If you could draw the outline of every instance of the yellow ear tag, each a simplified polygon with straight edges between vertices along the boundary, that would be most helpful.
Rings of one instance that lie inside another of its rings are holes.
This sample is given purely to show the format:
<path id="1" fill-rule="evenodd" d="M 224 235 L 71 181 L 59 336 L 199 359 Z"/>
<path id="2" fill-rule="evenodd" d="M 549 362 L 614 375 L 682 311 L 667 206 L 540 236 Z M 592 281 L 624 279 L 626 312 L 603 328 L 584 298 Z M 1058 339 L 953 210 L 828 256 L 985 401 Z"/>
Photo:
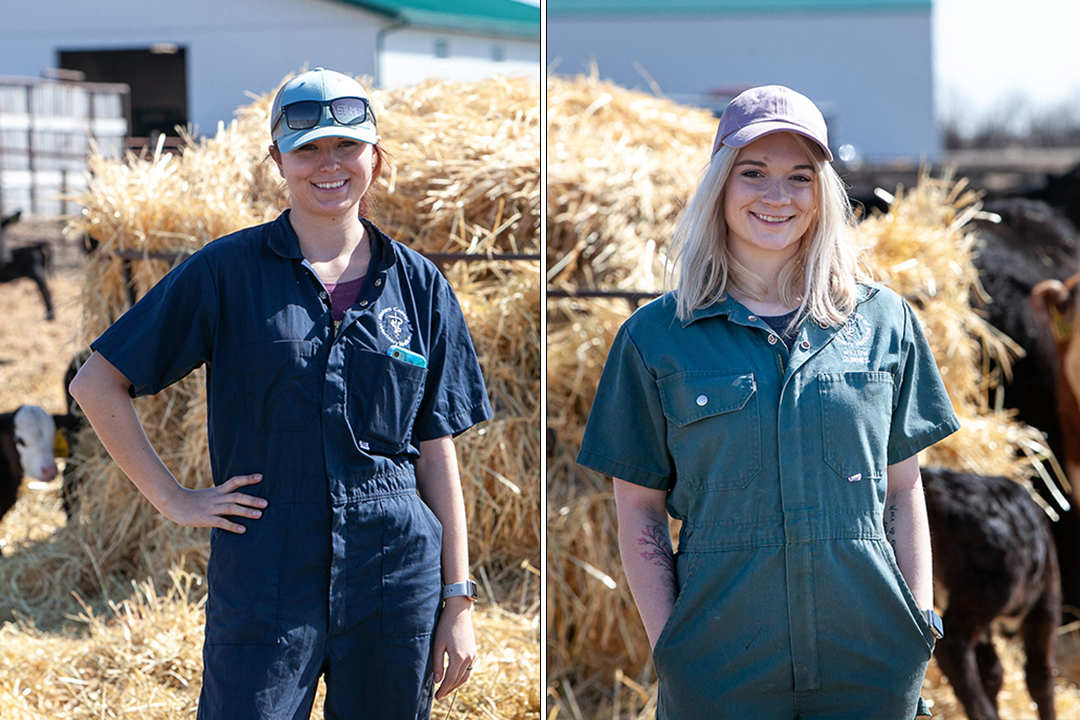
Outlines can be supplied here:
<path id="1" fill-rule="evenodd" d="M 1071 338 L 1072 330 L 1070 324 L 1064 314 L 1055 307 L 1048 307 L 1051 320 L 1051 328 L 1053 336 L 1056 342 L 1061 343 L 1067 342 Z"/>
<path id="2" fill-rule="evenodd" d="M 70 455 L 70 449 L 68 444 L 62 433 L 58 430 L 55 437 L 54 446 L 54 456 L 58 458 L 68 458 Z"/>

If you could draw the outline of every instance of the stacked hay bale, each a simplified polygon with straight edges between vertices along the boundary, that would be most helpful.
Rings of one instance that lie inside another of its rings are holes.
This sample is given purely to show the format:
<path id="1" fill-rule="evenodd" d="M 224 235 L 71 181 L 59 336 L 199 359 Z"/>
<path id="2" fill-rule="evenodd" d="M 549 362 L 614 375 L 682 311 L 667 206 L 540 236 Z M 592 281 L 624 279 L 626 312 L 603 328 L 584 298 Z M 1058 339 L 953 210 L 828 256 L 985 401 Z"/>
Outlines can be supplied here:
<path id="1" fill-rule="evenodd" d="M 474 83 L 426 83 L 392 92 L 373 92 L 372 100 L 391 163 L 377 190 L 376 220 L 389 235 L 421 251 L 540 254 L 540 88 L 536 81 L 493 79 Z M 84 346 L 131 306 L 129 293 L 141 298 L 183 256 L 224 234 L 275 218 L 289 202 L 276 167 L 268 157 L 270 94 L 257 99 L 211 139 L 189 143 L 179 155 L 158 152 L 122 161 L 94 158 L 89 189 L 78 201 L 86 209 L 76 225 L 101 244 L 88 259 L 82 301 Z M 535 261 L 483 260 L 448 264 L 444 269 L 459 298 L 484 369 L 495 418 L 457 439 L 468 513 L 472 570 L 481 582 L 482 594 L 505 610 L 535 616 L 539 599 L 540 531 L 540 269 Z M 70 613 L 70 592 L 93 598 L 130 596 L 132 578 L 167 587 L 178 568 L 196 577 L 190 598 L 199 601 L 208 553 L 209 530 L 182 528 L 162 518 L 110 460 L 90 429 L 80 437 L 78 473 L 84 483 L 77 518 L 44 542 L 27 544 L 0 567 L 0 581 L 9 588 L 7 610 L 32 610 L 38 624 L 60 623 Z M 156 396 L 135 401 L 151 442 L 184 486 L 205 487 L 211 483 L 205 422 L 205 378 L 201 370 Z M 540 707 L 535 674 L 530 681 L 501 683 L 521 707 L 508 716 L 523 717 Z M 519 673 L 503 658 L 482 670 L 495 676 Z M 535 625 L 527 633 L 537 642 Z"/>
<path id="2" fill-rule="evenodd" d="M 576 705 L 590 706 L 589 716 L 608 715 L 613 708 L 647 711 L 652 674 L 649 647 L 618 559 L 615 509 L 610 480 L 573 462 L 607 352 L 617 330 L 633 309 L 626 303 L 609 300 L 558 299 L 548 301 L 548 433 L 549 693 L 558 709 L 572 716 Z M 717 121 L 706 113 L 612 86 L 592 78 L 549 78 L 548 282 L 588 288 L 658 290 L 664 275 L 665 252 L 679 209 L 691 195 L 708 160 Z M 968 301 L 978 281 L 970 260 L 974 239 L 964 225 L 979 209 L 977 196 L 958 183 L 926 177 L 912 191 L 899 194 L 891 212 L 862 223 L 857 240 L 868 248 L 867 260 L 875 276 L 911 301 L 924 326 L 964 429 L 932 449 L 924 462 L 988 473 L 1000 473 L 1023 479 L 1032 475 L 1046 449 L 1037 433 L 992 410 L 988 399 L 990 368 L 1008 362 L 1008 342 L 973 312 Z M 1017 461 L 1017 448 L 1026 448 L 1035 462 Z"/>

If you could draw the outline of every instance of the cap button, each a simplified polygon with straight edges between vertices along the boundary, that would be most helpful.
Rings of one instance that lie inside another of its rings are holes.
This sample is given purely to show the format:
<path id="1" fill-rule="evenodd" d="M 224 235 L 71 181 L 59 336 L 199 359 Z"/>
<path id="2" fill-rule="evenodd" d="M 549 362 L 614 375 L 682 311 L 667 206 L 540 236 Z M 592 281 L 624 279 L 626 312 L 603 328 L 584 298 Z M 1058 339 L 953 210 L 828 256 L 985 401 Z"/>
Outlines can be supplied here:
<path id="1" fill-rule="evenodd" d="M 696 399 L 696 404 L 699 406 L 703 406 L 707 404 L 708 400 L 707 395 L 701 394 Z"/>

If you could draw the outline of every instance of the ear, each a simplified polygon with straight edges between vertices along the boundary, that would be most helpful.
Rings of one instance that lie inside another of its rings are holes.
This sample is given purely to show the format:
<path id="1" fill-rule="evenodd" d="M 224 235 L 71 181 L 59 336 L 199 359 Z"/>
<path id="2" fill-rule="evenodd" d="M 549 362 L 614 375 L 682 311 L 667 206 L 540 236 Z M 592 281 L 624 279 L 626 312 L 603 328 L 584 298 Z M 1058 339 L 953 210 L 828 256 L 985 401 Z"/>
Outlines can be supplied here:
<path id="1" fill-rule="evenodd" d="M 284 174 L 282 166 L 282 155 L 276 144 L 272 143 L 268 149 L 269 156 L 274 160 L 279 170 L 279 172 L 284 178 Z"/>
<path id="2" fill-rule="evenodd" d="M 1032 290 L 1030 296 L 1031 307 L 1037 320 L 1046 325 L 1051 325 L 1052 312 L 1062 313 L 1066 311 L 1069 303 L 1069 292 L 1062 282 L 1055 280 L 1044 280 L 1036 285 Z"/>

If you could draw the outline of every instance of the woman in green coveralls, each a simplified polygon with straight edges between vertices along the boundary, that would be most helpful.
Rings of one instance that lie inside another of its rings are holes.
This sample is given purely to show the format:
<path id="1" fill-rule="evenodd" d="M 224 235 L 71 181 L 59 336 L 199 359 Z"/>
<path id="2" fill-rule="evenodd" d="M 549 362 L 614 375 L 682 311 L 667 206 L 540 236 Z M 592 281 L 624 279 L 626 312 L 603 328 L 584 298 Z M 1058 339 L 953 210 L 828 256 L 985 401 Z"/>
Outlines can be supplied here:
<path id="1" fill-rule="evenodd" d="M 786 87 L 751 88 L 733 100 L 721 118 L 710 164 L 675 233 L 676 290 L 640 309 L 622 327 L 611 349 L 586 429 L 578 462 L 613 476 L 619 521 L 619 544 L 628 580 L 651 643 L 660 684 L 657 718 L 668 720 L 800 718 L 908 720 L 926 712 L 919 689 L 941 625 L 933 609 L 930 538 L 916 454 L 959 428 L 921 327 L 904 299 L 862 277 L 851 237 L 854 225 L 840 179 L 832 168 L 824 118 L 810 100 Z M 682 520 L 677 553 L 673 553 L 667 514 Z"/>

